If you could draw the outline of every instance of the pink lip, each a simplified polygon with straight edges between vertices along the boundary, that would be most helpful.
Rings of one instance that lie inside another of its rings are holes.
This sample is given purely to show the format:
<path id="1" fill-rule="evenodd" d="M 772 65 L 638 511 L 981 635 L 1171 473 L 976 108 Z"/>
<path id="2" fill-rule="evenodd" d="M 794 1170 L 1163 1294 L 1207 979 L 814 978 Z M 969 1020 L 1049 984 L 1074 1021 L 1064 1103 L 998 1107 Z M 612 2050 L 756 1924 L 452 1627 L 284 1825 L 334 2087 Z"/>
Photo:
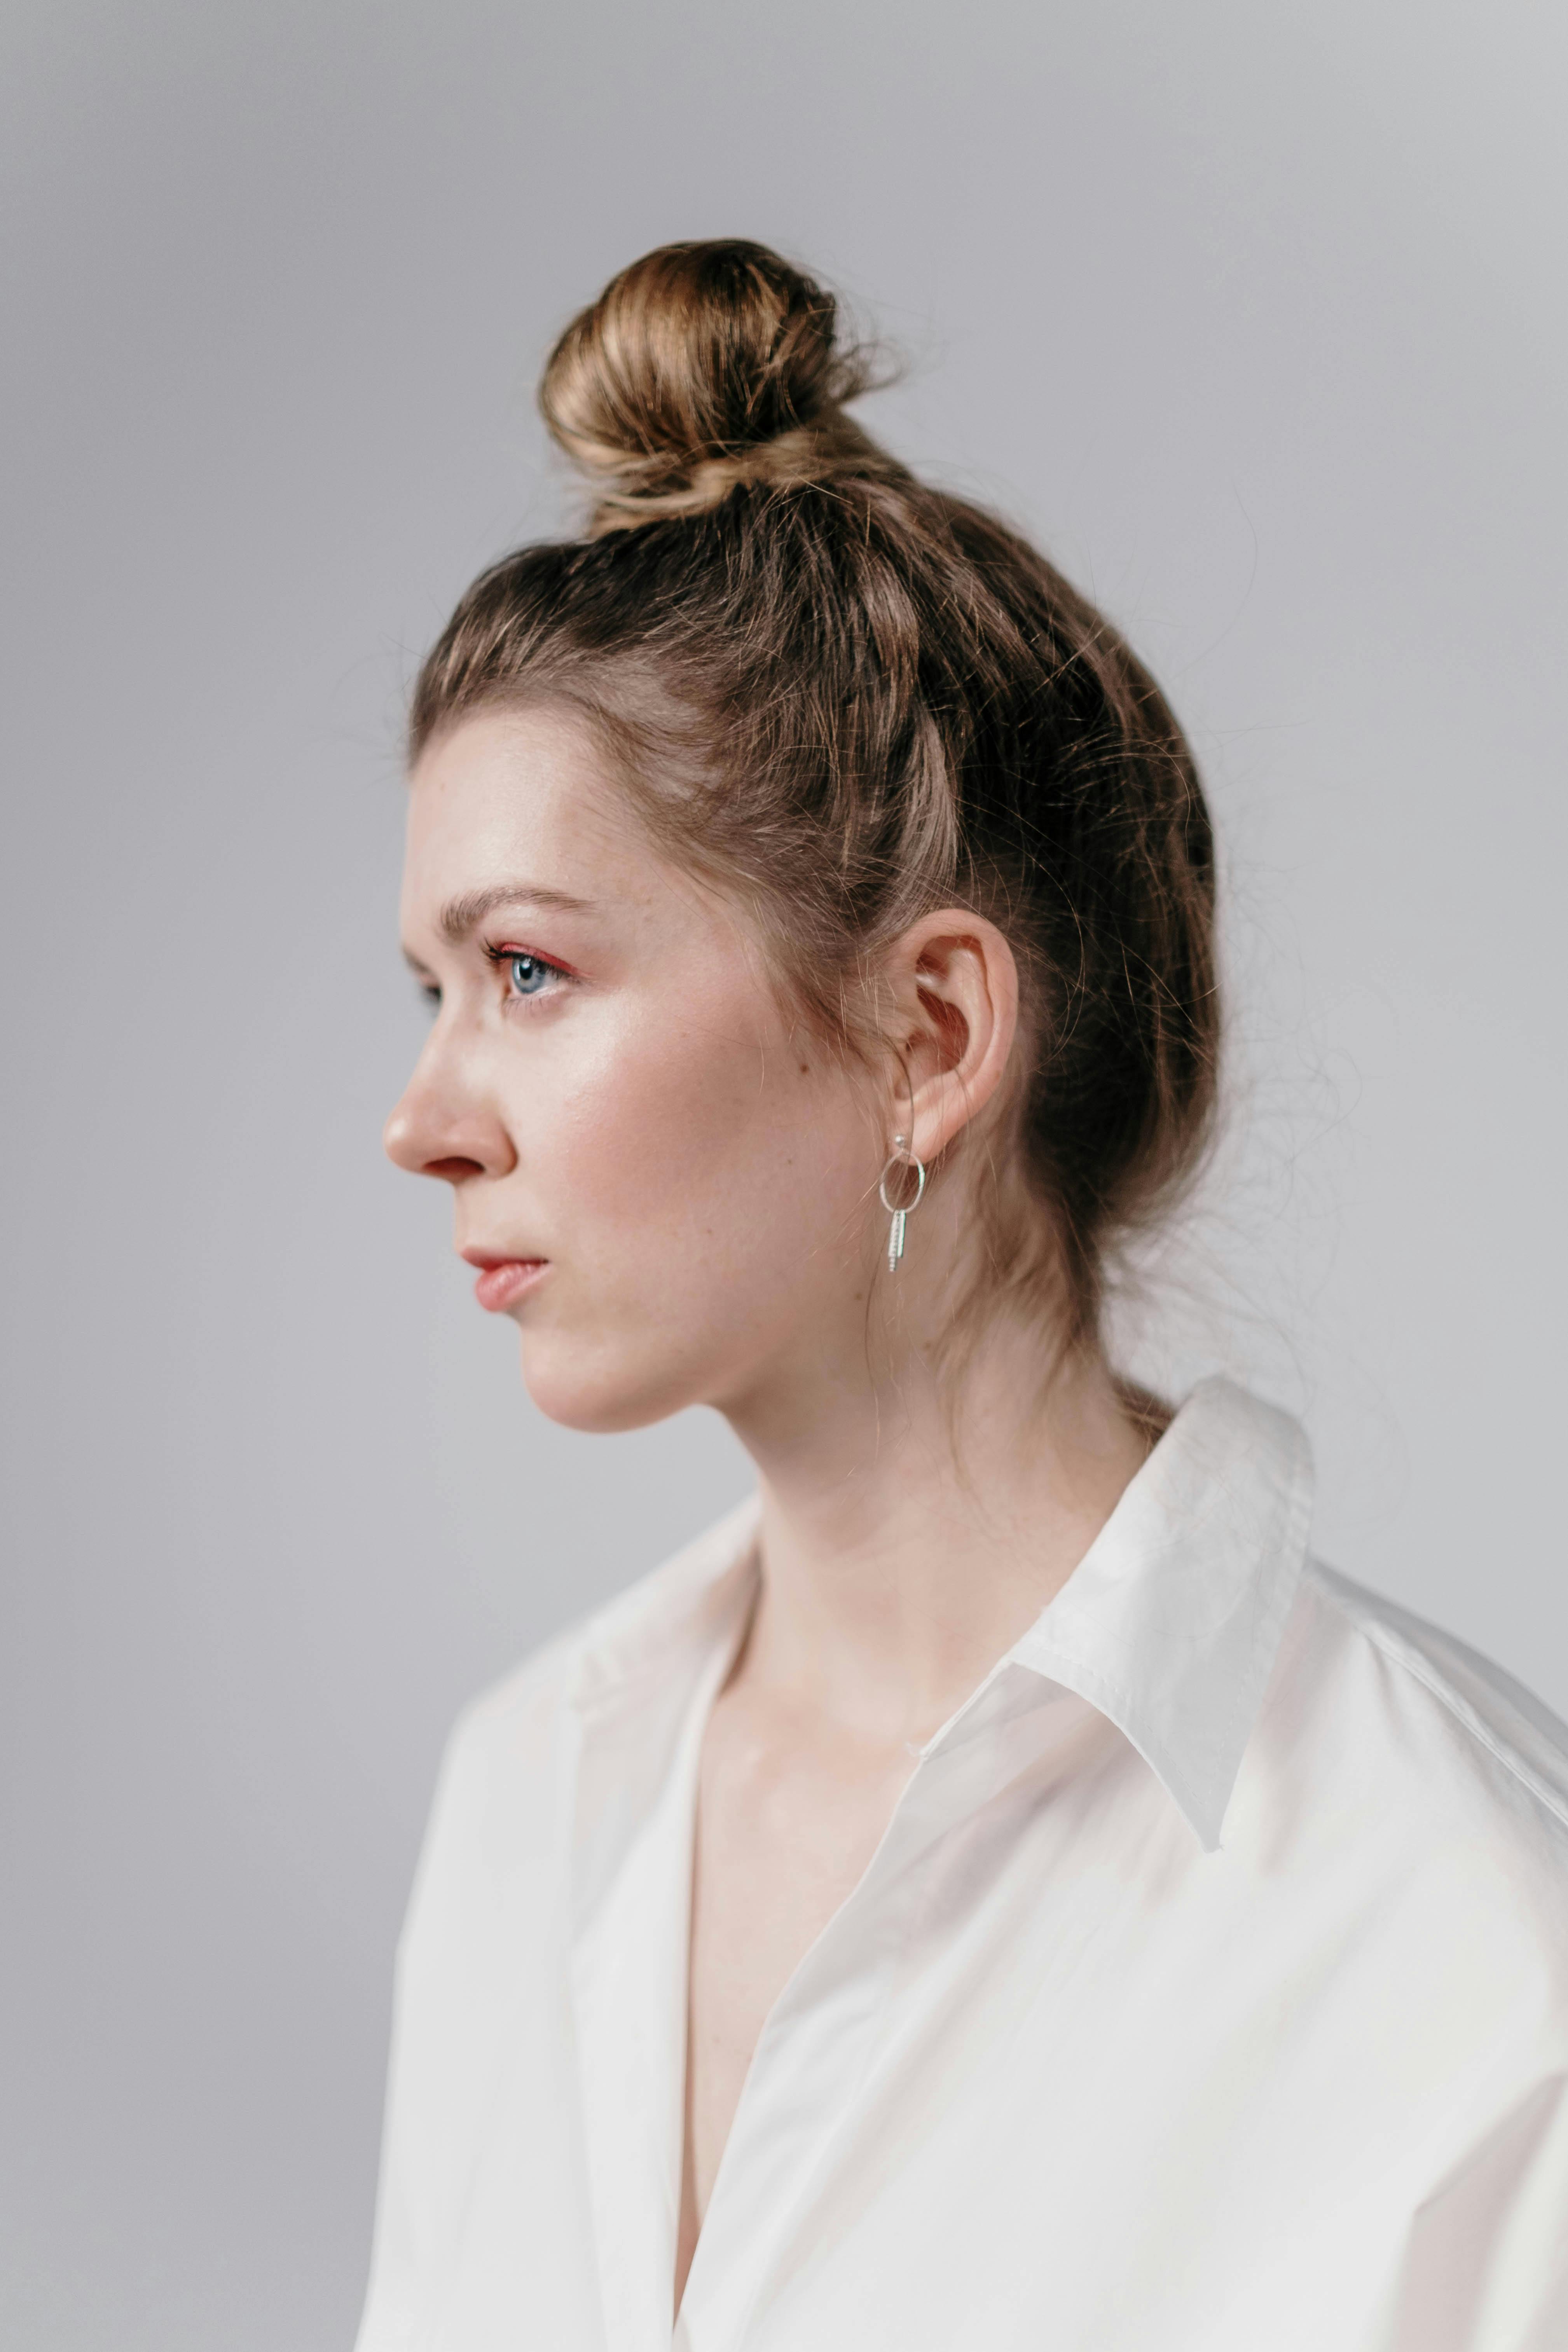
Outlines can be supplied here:
<path id="1" fill-rule="evenodd" d="M 540 1281 L 550 1262 L 541 1259 L 495 1259 L 484 1254 L 463 1252 L 465 1258 L 480 1268 L 473 1289 L 479 1305 L 492 1314 L 504 1312 Z"/>

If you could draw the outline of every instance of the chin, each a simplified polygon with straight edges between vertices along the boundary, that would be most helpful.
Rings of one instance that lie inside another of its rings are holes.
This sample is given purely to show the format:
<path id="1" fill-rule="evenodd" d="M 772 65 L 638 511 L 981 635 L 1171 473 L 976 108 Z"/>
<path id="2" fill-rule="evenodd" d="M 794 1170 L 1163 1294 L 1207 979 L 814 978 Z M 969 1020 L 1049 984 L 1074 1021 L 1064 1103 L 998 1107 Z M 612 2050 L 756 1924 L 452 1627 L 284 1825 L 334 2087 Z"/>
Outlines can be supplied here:
<path id="1" fill-rule="evenodd" d="M 524 1331 L 521 1337 L 521 1370 L 531 1401 L 550 1421 L 585 1433 L 616 1434 L 647 1426 L 670 1417 L 701 1400 L 700 1391 L 668 1361 L 634 1363 L 611 1349 L 563 1345 L 555 1334 L 547 1339 Z"/>

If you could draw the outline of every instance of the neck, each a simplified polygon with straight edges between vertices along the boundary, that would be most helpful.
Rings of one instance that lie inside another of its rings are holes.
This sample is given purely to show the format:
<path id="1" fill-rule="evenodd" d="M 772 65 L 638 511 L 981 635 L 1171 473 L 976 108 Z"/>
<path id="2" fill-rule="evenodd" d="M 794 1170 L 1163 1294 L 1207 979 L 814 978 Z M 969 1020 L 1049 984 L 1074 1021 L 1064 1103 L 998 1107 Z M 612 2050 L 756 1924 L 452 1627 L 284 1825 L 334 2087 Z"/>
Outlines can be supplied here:
<path id="1" fill-rule="evenodd" d="M 994 1326 L 952 1389 L 933 1373 L 929 1351 L 910 1346 L 882 1377 L 837 1378 L 813 1398 L 760 1400 L 728 1415 L 760 1469 L 763 1582 L 741 1669 L 748 1683 L 891 1746 L 927 1739 L 1037 1616 L 1084 1555 L 1150 1448 L 1150 1424 L 1132 1412 L 1097 1350 L 1067 1357 L 1044 1384 L 1039 1334 Z"/>

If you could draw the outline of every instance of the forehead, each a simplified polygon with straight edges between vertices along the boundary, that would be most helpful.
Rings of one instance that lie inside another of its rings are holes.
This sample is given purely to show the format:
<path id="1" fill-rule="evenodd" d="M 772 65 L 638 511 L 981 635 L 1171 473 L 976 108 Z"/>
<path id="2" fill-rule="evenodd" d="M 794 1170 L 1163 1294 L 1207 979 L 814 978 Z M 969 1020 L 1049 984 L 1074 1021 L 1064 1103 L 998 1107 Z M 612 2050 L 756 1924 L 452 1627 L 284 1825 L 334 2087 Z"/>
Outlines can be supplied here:
<path id="1" fill-rule="evenodd" d="M 553 709 L 482 711 L 439 734 L 420 757 L 410 778 L 404 900 L 411 908 L 486 887 L 500 876 L 523 877 L 532 886 L 586 898 L 647 895 L 653 879 L 647 844 L 584 723 Z"/>

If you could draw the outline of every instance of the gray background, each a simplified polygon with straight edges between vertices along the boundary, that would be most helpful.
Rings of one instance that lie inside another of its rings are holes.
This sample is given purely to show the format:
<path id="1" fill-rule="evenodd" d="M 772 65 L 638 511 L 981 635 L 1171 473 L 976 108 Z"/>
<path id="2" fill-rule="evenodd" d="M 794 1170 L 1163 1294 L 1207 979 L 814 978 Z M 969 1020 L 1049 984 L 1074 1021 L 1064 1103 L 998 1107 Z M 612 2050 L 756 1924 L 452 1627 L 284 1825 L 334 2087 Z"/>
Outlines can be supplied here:
<path id="1" fill-rule="evenodd" d="M 1194 729 L 1226 829 L 1237 1033 L 1232 1132 L 1208 1197 L 1163 1253 L 1129 1344 L 1173 1378 L 1224 1362 L 1306 1412 L 1323 1466 L 1320 1546 L 1339 1564 L 1458 1629 L 1568 1707 L 1561 1524 L 1563 1055 L 1563 17 L 1520 0 L 1030 0 L 406 5 L 404 0 L 11 0 L 3 43 L 6 1141 L 4 1297 L 11 1521 L 4 1593 L 0 2342 L 117 2352 L 327 2352 L 351 2338 L 366 2252 L 392 1946 L 442 1732 L 461 1696 L 734 1497 L 745 1466 L 713 1420 L 591 1441 L 542 1424 L 447 1250 L 447 1201 L 382 1165 L 377 1133 L 422 1028 L 395 951 L 399 709 L 413 662 L 478 564 L 565 511 L 529 402 L 547 340 L 617 265 L 671 236 L 751 233 L 807 257 L 874 312 L 913 366 L 868 417 L 914 459 L 1021 513 L 1147 650 Z"/>

